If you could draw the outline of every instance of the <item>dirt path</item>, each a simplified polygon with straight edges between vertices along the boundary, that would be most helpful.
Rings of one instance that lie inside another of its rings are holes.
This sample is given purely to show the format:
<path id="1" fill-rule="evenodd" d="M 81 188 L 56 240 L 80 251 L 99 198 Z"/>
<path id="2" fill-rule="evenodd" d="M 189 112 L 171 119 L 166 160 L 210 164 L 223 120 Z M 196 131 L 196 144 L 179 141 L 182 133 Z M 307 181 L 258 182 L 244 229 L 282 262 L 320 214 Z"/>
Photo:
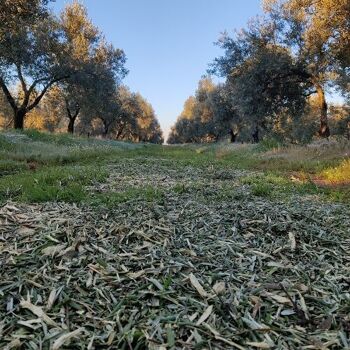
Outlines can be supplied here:
<path id="1" fill-rule="evenodd" d="M 46 349 L 50 346 L 57 350 L 64 342 L 66 349 L 144 349 L 193 349 L 197 348 L 228 349 L 343 349 L 350 345 L 349 291 L 350 283 L 350 223 L 349 206 L 323 203 L 314 198 L 296 196 L 286 201 L 275 201 L 252 196 L 248 187 L 239 181 L 247 172 L 210 168 L 180 167 L 168 160 L 157 159 L 149 160 L 131 159 L 109 166 L 110 178 L 105 184 L 95 184 L 89 189 L 99 193 L 123 191 L 128 188 L 151 186 L 161 190 L 162 195 L 155 201 L 132 199 L 111 209 L 95 208 L 53 203 L 38 205 L 7 203 L 0 211 L 0 348 Z"/>

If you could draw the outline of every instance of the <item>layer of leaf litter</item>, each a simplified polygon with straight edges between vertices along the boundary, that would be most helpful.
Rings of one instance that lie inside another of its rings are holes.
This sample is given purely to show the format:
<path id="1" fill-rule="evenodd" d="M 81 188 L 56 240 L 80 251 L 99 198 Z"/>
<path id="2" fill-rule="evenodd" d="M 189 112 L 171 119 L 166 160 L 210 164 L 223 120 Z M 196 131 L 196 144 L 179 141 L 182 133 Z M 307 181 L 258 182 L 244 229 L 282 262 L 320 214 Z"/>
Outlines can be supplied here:
<path id="1" fill-rule="evenodd" d="M 287 200 L 274 200 L 250 195 L 250 188 L 239 181 L 247 172 L 212 167 L 197 169 L 187 165 L 180 169 L 168 160 L 158 159 L 152 162 L 127 161 L 110 167 L 111 176 L 106 184 L 92 184 L 90 192 L 121 192 L 125 188 L 140 188 L 151 185 L 162 191 L 163 197 L 150 203 L 141 198 L 134 198 L 108 209 L 59 203 L 34 204 L 6 203 L 0 210 L 0 349 L 49 349 L 346 349 L 350 347 L 350 206 L 323 202 L 316 197 L 293 196 Z"/>

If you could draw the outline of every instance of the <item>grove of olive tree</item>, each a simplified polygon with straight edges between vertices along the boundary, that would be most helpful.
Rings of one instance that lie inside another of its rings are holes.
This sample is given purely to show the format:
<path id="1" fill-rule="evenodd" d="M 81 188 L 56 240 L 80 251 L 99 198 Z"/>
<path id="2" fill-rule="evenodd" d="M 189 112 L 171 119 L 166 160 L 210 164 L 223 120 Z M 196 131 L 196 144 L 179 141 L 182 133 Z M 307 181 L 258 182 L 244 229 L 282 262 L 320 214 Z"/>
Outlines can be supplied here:
<path id="1" fill-rule="evenodd" d="M 120 97 L 128 90 L 120 84 L 128 72 L 125 66 L 126 58 L 124 51 L 107 42 L 100 30 L 92 23 L 84 6 L 77 1 L 67 4 L 58 18 L 50 12 L 48 0 L 5 0 L 0 3 L 0 115 L 2 128 L 12 126 L 16 129 L 22 129 L 27 126 L 52 131 L 62 131 L 62 124 L 68 133 L 73 133 L 77 126 L 79 131 L 92 135 L 98 131 L 103 137 L 162 143 L 162 135 L 158 121 L 152 108 L 140 95 L 127 93 L 127 102 Z"/>
<path id="2" fill-rule="evenodd" d="M 308 142 L 313 135 L 323 138 L 331 136 L 330 124 L 337 125 L 328 117 L 334 115 L 334 108 L 329 108 L 329 103 L 326 99 L 327 91 L 337 89 L 345 98 L 349 99 L 350 41 L 350 4 L 348 0 L 265 0 L 263 3 L 265 14 L 262 18 L 254 19 L 243 29 L 231 36 L 224 32 L 217 44 L 223 51 L 223 55 L 215 59 L 207 73 L 215 74 L 224 79 L 224 83 L 212 88 L 211 97 L 206 99 L 205 103 L 211 105 L 210 119 L 206 117 L 209 113 L 197 107 L 203 105 L 203 100 L 197 96 L 191 99 L 191 105 L 196 106 L 190 118 L 186 117 L 186 111 L 181 115 L 172 130 L 168 142 L 172 143 L 183 142 L 201 142 L 217 140 L 219 135 L 229 135 L 232 142 L 237 140 L 259 142 L 262 135 L 278 136 L 285 140 L 296 142 Z M 343 113 L 343 120 L 338 122 L 344 124 L 349 124 L 347 115 Z M 316 113 L 318 117 L 318 129 L 314 129 Z M 338 133 L 342 128 L 335 126 L 334 132 Z"/>

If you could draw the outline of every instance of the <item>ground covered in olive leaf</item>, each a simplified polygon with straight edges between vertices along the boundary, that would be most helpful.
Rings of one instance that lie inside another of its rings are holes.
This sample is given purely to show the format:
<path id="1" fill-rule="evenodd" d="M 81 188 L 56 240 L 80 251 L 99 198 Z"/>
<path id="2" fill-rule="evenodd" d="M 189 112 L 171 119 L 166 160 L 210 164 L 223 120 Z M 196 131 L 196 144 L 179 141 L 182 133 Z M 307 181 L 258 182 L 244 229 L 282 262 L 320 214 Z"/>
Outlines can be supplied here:
<path id="1" fill-rule="evenodd" d="M 313 194 L 302 194 L 285 186 L 286 197 L 282 186 L 273 197 L 263 189 L 256 188 L 250 179 L 260 178 L 260 173 L 208 164 L 198 167 L 193 164 L 158 156 L 120 159 L 105 166 L 104 171 L 108 174 L 103 181 L 92 181 L 85 187 L 93 201 L 78 204 L 54 202 L 38 204 L 7 201 L 0 209 L 0 348 L 47 349 L 310 349 L 346 349 L 350 347 L 350 212 L 348 204 L 328 202 Z"/>

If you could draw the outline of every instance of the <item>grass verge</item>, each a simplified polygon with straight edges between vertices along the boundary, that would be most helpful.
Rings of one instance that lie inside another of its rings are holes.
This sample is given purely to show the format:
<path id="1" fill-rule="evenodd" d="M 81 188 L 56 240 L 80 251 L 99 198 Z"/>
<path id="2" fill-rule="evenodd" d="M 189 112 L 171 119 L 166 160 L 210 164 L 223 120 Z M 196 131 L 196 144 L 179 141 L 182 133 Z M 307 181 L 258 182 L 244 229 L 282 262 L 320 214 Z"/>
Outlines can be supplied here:
<path id="1" fill-rule="evenodd" d="M 88 195 L 85 187 L 95 182 L 100 182 L 105 180 L 108 174 L 104 171 L 92 166 L 56 166 L 52 167 L 45 167 L 36 172 L 26 170 L 18 174 L 6 176 L 0 178 L 0 202 L 10 199 L 22 202 L 40 202 L 53 201 L 80 202 L 86 199 Z"/>
<path id="2" fill-rule="evenodd" d="M 199 170 L 208 173 L 213 169 L 229 172 L 239 168 L 255 172 L 241 179 L 241 184 L 255 196 L 270 198 L 283 198 L 294 194 L 319 195 L 331 201 L 350 201 L 350 143 L 345 141 L 337 142 L 332 141 L 312 144 L 307 146 L 283 146 L 270 143 L 255 145 L 225 144 L 168 146 L 148 145 L 138 145 L 108 140 L 87 139 L 65 134 L 53 134 L 43 133 L 32 130 L 21 132 L 13 132 L 0 133 L 0 202 L 9 199 L 28 202 L 40 202 L 57 200 L 71 202 L 89 201 L 94 204 L 111 206 L 118 203 L 139 198 L 146 200 L 160 200 L 165 191 L 152 188 L 130 188 L 118 193 L 113 192 L 93 195 L 87 192 L 86 187 L 95 182 L 104 182 L 108 176 L 108 164 L 116 164 L 129 159 L 136 163 L 152 167 L 156 163 L 169 170 L 181 173 L 189 166 L 195 174 Z M 229 189 L 217 194 L 222 200 L 242 196 L 242 190 L 233 195 Z M 173 189 L 179 195 L 191 190 L 181 185 Z"/>

